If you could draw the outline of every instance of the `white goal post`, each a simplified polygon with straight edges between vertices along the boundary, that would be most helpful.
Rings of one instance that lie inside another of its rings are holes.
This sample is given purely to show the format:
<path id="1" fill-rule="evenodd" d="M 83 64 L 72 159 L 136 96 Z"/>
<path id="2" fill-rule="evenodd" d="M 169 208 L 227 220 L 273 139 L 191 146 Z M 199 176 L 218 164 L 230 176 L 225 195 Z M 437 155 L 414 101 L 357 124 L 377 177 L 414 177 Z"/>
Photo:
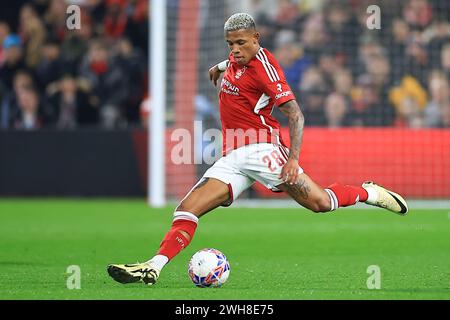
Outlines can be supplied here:
<path id="1" fill-rule="evenodd" d="M 149 60 L 149 73 L 150 77 L 149 86 L 149 92 L 151 96 L 151 102 L 150 115 L 148 119 L 148 172 L 147 176 L 148 182 L 147 190 L 148 194 L 148 204 L 153 207 L 162 207 L 166 204 L 165 181 L 165 131 L 166 127 L 165 122 L 166 82 L 166 0 L 149 0 L 149 27 L 151 31 L 149 34 L 149 42 L 151 49 Z"/>

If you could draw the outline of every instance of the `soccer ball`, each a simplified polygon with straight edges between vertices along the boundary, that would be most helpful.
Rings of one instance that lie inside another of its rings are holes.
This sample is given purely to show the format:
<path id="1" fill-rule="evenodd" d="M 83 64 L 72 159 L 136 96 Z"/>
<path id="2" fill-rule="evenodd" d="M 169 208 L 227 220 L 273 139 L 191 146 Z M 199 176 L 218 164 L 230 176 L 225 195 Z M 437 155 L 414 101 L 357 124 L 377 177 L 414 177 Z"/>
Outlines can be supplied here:
<path id="1" fill-rule="evenodd" d="M 197 287 L 219 287 L 227 281 L 230 273 L 230 265 L 225 255 L 217 249 L 210 248 L 206 248 L 196 252 L 190 259 L 188 267 L 188 273 L 190 278 Z"/>

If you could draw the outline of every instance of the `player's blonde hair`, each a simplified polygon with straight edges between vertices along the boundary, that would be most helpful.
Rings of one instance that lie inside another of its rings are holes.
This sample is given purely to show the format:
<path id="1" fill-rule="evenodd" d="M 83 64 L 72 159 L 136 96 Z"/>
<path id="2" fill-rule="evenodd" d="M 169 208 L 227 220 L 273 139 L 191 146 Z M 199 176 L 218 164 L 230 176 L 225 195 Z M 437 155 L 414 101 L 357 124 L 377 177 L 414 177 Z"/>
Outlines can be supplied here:
<path id="1" fill-rule="evenodd" d="M 254 20 L 252 16 L 246 13 L 236 13 L 231 16 L 227 20 L 224 25 L 224 30 L 225 32 L 234 31 L 242 29 L 255 29 L 256 25 Z"/>

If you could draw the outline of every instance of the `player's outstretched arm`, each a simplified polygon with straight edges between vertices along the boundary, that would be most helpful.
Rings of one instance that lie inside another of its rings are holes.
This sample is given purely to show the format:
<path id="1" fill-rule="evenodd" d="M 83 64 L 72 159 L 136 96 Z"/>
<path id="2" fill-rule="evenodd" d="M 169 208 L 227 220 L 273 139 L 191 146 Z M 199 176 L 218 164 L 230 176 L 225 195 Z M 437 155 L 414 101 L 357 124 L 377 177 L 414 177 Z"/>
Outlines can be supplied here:
<path id="1" fill-rule="evenodd" d="M 304 124 L 304 117 L 296 100 L 290 100 L 279 107 L 280 111 L 287 116 L 288 120 L 289 133 L 290 137 L 290 150 L 289 157 L 287 163 L 283 166 L 280 178 L 284 180 L 289 184 L 295 184 L 298 182 L 299 174 L 299 165 L 298 163 L 300 150 L 302 141 Z"/>
<path id="2" fill-rule="evenodd" d="M 215 87 L 216 85 L 217 87 L 217 82 L 222 72 L 224 72 L 226 69 L 228 64 L 228 60 L 225 60 L 215 65 L 209 69 L 209 75 L 210 81 L 212 81 Z"/>

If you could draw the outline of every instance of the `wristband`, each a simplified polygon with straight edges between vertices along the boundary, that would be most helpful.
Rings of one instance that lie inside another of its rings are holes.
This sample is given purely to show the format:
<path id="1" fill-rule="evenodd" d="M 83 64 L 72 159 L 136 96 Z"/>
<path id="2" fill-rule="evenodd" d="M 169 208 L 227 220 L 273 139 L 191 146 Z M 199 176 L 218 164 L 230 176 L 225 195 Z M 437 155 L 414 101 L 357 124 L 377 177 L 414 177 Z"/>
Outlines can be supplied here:
<path id="1" fill-rule="evenodd" d="M 225 71 L 228 65 L 229 60 L 225 60 L 221 62 L 217 65 L 217 66 L 220 72 L 221 70 L 222 72 Z"/>

